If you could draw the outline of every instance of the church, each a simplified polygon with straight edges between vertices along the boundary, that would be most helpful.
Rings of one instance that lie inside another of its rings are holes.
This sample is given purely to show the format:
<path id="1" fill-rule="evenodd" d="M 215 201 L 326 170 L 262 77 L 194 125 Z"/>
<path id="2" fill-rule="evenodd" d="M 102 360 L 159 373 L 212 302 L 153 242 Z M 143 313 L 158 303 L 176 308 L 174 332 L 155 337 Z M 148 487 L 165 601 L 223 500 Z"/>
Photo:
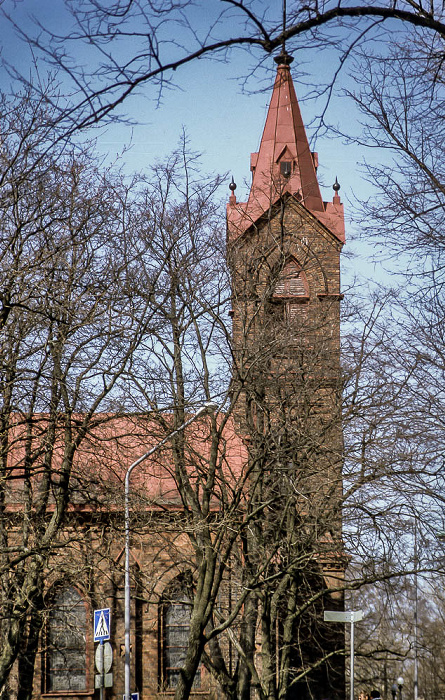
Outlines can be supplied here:
<path id="1" fill-rule="evenodd" d="M 149 700 L 166 697 L 243 700 L 342 700 L 345 696 L 344 627 L 323 623 L 324 610 L 342 610 L 346 560 L 342 543 L 342 475 L 343 445 L 341 416 L 340 325 L 340 255 L 345 238 L 343 209 L 336 180 L 332 201 L 323 201 L 317 177 L 318 157 L 310 148 L 291 75 L 291 57 L 284 51 L 276 59 L 277 71 L 259 150 L 251 155 L 252 178 L 248 202 L 238 202 L 233 178 L 227 208 L 227 257 L 231 278 L 231 410 L 183 416 L 183 422 L 155 428 L 146 416 L 106 416 L 77 450 L 74 495 L 58 543 L 43 574 L 44 589 L 33 672 L 33 698 L 72 699 L 125 697 L 127 683 L 132 699 Z M 134 465 L 152 444 L 156 448 L 133 472 L 130 485 L 128 548 L 125 552 L 123 486 L 127 465 Z M 16 660 L 9 689 L 3 689 L 2 699 L 17 697 L 17 679 L 24 671 Z M 11 458 L 22 462 L 27 436 L 17 431 Z M 129 573 L 128 638 L 125 633 L 125 572 Z M 19 504 L 23 487 L 16 481 L 12 492 Z"/>

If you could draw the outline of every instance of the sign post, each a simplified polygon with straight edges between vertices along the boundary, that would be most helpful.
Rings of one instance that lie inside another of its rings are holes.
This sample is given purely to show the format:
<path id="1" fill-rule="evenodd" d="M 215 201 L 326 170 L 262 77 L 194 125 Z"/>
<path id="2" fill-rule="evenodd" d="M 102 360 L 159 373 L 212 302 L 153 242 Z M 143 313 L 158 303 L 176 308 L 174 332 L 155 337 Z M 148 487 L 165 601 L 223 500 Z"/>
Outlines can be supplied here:
<path id="1" fill-rule="evenodd" d="M 94 642 L 99 642 L 99 646 L 96 651 L 95 657 L 96 667 L 99 673 L 95 677 L 95 688 L 100 688 L 100 700 L 104 700 L 104 687 L 112 687 L 112 674 L 109 673 L 112 663 L 112 648 L 109 642 L 110 636 L 110 608 L 94 610 Z"/>
<path id="2" fill-rule="evenodd" d="M 363 611 L 359 610 L 360 611 L 324 611 L 324 621 L 335 622 L 350 623 L 351 627 L 350 634 L 350 700 L 354 700 L 354 623 L 363 620 Z"/>

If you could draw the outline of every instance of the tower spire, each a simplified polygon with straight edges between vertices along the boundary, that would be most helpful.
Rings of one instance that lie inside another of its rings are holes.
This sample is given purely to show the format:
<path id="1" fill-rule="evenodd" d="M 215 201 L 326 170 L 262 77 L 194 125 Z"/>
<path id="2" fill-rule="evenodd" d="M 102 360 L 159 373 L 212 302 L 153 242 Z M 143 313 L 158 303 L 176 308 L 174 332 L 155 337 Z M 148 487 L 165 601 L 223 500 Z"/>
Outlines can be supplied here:
<path id="1" fill-rule="evenodd" d="M 291 57 L 285 51 L 277 57 L 278 63 L 277 74 L 258 154 L 252 154 L 251 165 L 253 176 L 249 201 L 251 207 L 256 201 L 266 208 L 271 205 L 285 191 L 295 195 L 307 208 L 313 211 L 323 211 L 323 204 L 316 174 L 316 155 L 312 154 L 310 148 L 290 72 Z M 281 175 L 288 173 L 286 181 Z"/>
<path id="2" fill-rule="evenodd" d="M 283 40 L 280 54 L 275 59 L 277 65 L 277 72 L 259 150 L 251 155 L 252 182 L 248 202 L 230 207 L 228 213 L 229 235 L 235 237 L 247 229 L 284 195 L 293 195 L 300 204 L 333 232 L 340 240 L 344 240 L 343 207 L 338 196 L 330 203 L 323 202 L 317 178 L 318 155 L 311 152 L 290 71 L 290 65 L 293 59 L 286 51 L 283 27 Z M 285 4 L 282 18 L 285 23 Z"/>

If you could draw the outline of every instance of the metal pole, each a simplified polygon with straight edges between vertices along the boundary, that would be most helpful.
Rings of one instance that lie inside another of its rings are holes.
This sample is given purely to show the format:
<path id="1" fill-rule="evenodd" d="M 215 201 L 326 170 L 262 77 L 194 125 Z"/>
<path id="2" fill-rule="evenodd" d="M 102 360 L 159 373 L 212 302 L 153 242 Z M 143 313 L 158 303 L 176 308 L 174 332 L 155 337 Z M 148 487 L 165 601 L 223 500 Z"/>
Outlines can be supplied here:
<path id="1" fill-rule="evenodd" d="M 352 614 L 351 619 L 350 644 L 350 700 L 354 700 L 354 618 Z"/>
<path id="2" fill-rule="evenodd" d="M 414 700 L 418 700 L 418 582 L 417 578 L 418 562 L 418 553 L 417 530 L 417 520 L 415 516 L 414 521 L 414 587 L 415 599 L 414 622 L 414 671 L 413 694 Z"/>
<path id="3" fill-rule="evenodd" d="M 133 469 L 153 454 L 176 435 L 197 419 L 202 414 L 211 410 L 216 410 L 217 406 L 210 401 L 202 407 L 189 419 L 167 436 L 130 465 L 126 472 L 125 479 L 125 494 L 124 509 L 125 531 L 125 566 L 124 589 L 124 641 L 125 645 L 124 660 L 125 673 L 124 682 L 124 700 L 131 700 L 131 692 L 130 688 L 131 682 L 131 632 L 130 628 L 131 608 L 130 573 L 130 512 L 129 505 L 130 477 Z"/>
<path id="4" fill-rule="evenodd" d="M 101 679 L 100 684 L 100 700 L 104 700 L 105 671 L 104 666 L 104 643 L 102 639 L 100 642 L 100 650 L 101 668 L 100 675 Z"/>

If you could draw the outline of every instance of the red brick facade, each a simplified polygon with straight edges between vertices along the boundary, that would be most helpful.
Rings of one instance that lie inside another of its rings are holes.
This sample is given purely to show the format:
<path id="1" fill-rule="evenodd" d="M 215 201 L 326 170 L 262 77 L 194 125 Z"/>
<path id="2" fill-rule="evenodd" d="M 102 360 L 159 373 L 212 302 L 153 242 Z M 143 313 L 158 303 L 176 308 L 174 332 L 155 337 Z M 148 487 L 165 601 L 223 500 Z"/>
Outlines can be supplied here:
<path id="1" fill-rule="evenodd" d="M 237 203 L 233 186 L 228 208 L 228 252 L 233 284 L 233 419 L 219 437 L 219 454 L 226 485 L 244 483 L 247 505 L 240 503 L 240 511 L 257 503 L 265 514 L 254 535 L 246 535 L 238 569 L 228 567 L 218 594 L 218 621 L 230 615 L 249 567 L 271 555 L 267 574 L 272 581 L 282 565 L 289 568 L 287 590 L 271 585 L 267 595 L 286 611 L 274 617 L 276 649 L 271 656 L 276 672 L 283 658 L 288 654 L 289 689 L 286 698 L 341 699 L 344 695 L 344 665 L 341 655 L 323 663 L 322 658 L 343 647 L 342 633 L 322 625 L 323 607 L 342 607 L 341 583 L 344 569 L 341 542 L 342 455 L 340 345 L 340 254 L 344 239 L 343 210 L 336 191 L 332 202 L 323 203 L 316 176 L 317 156 L 310 151 L 290 75 L 289 61 L 280 64 L 259 153 L 252 155 L 253 183 L 248 203 Z M 80 493 L 70 510 L 60 547 L 52 557 L 46 577 L 47 609 L 35 673 L 35 698 L 79 699 L 100 697 L 95 687 L 93 609 L 111 608 L 112 686 L 103 692 L 107 700 L 121 699 L 123 694 L 123 478 L 126 469 L 156 437 L 142 420 L 105 421 L 97 442 L 83 447 L 77 458 L 77 469 L 89 477 L 88 493 Z M 166 448 L 135 474 L 132 486 L 132 688 L 140 692 L 140 700 L 151 700 L 174 695 L 174 683 L 188 623 L 187 600 L 192 549 L 175 482 L 172 452 Z M 192 439 L 190 463 L 198 481 L 202 477 L 212 434 L 204 418 Z M 200 665 L 191 697 L 222 697 L 217 681 Z M 228 669 L 237 666 L 237 643 L 228 631 L 221 635 L 220 649 Z M 265 674 L 265 637 L 259 619 L 253 657 Z M 217 484 L 208 518 L 220 518 Z M 298 612 L 310 596 L 315 600 L 308 611 Z M 326 586 L 334 590 L 318 600 L 317 591 Z M 266 596 L 258 598 L 258 609 L 266 611 Z M 56 656 L 54 639 L 67 656 Z M 15 694 L 14 673 L 8 697 Z M 301 561 L 301 571 L 296 572 L 297 553 Z M 305 667 L 316 669 L 304 676 Z M 20 509 L 20 494 L 14 498 Z M 256 697 L 253 680 L 251 698 Z"/>

